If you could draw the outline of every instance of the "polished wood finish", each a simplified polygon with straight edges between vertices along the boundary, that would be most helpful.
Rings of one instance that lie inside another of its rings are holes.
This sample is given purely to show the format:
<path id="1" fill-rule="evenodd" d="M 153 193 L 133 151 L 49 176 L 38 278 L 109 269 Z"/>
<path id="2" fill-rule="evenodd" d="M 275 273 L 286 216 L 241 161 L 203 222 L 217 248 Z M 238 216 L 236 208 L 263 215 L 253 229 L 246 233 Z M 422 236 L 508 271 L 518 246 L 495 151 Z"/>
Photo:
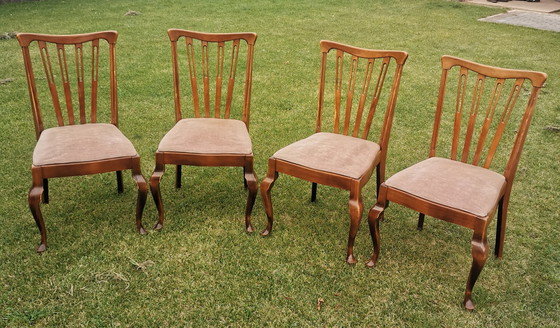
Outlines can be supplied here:
<path id="1" fill-rule="evenodd" d="M 207 33 L 177 29 L 168 29 L 168 35 L 171 41 L 175 110 L 175 119 L 177 123 L 185 117 L 231 119 L 236 114 L 234 109 L 241 108 L 240 119 L 249 130 L 250 108 L 254 47 L 257 37 L 256 33 Z M 158 212 L 158 221 L 153 229 L 162 230 L 164 220 L 164 211 L 160 188 L 160 183 L 167 163 L 176 165 L 176 189 L 181 187 L 182 165 L 205 166 L 233 166 L 243 167 L 244 185 L 248 192 L 245 214 L 245 226 L 247 232 L 253 232 L 250 217 L 258 189 L 257 177 L 253 167 L 253 154 L 213 153 L 196 153 L 164 151 L 158 150 L 155 155 L 156 165 L 150 181 L 150 187 Z M 186 98 L 183 93 L 190 95 L 193 113 L 189 115 L 183 112 L 183 102 Z M 245 73 L 242 77 L 242 88 L 235 87 L 238 70 Z M 191 85 L 186 89 L 181 88 L 182 82 Z M 182 73 L 187 73 L 189 78 L 181 79 Z M 180 69 L 186 66 L 184 71 Z"/>
<path id="2" fill-rule="evenodd" d="M 366 171 L 359 178 L 355 178 L 293 163 L 272 156 L 268 162 L 268 174 L 261 184 L 261 194 L 268 219 L 267 227 L 260 233 L 265 237 L 271 233 L 274 220 L 271 197 L 271 190 L 280 172 L 312 182 L 311 202 L 316 200 L 317 184 L 332 186 L 350 191 L 349 205 L 350 219 L 350 228 L 347 249 L 346 262 L 353 265 L 356 261 L 352 252 L 355 238 L 363 212 L 362 188 L 376 169 L 378 185 L 384 178 L 388 143 L 403 66 L 408 56 L 406 52 L 363 49 L 331 41 L 320 41 L 320 47 L 322 54 L 319 87 L 318 106 L 315 133 L 323 131 L 325 126 L 330 127 L 334 133 L 353 137 L 357 140 L 368 139 L 376 110 L 382 107 L 381 102 L 385 102 L 386 106 L 377 144 L 381 147 Z M 332 116 L 325 116 L 327 106 L 334 109 Z M 329 89 L 334 85 L 334 90 Z"/>
<path id="3" fill-rule="evenodd" d="M 472 289 L 487 259 L 488 251 L 487 228 L 497 209 L 497 228 L 494 254 L 498 258 L 502 257 L 508 206 L 513 182 L 539 92 L 547 77 L 544 73 L 529 71 L 505 69 L 483 65 L 451 56 L 442 56 L 442 73 L 430 148 L 429 157 L 436 157 L 437 143 L 446 137 L 440 135 L 440 131 L 446 122 L 443 118 L 446 108 L 451 107 L 448 113 L 453 112 L 451 144 L 449 155 L 450 159 L 482 167 L 489 170 L 497 154 L 498 145 L 508 129 L 514 145 L 509 149 L 511 155 L 506 156 L 507 147 L 501 147 L 506 168 L 502 171 L 505 178 L 505 187 L 501 190 L 500 197 L 493 210 L 483 217 L 455 208 L 443 205 L 435 201 L 418 197 L 410 193 L 404 188 L 393 188 L 384 183 L 381 185 L 376 205 L 370 210 L 368 218 L 374 251 L 372 257 L 366 264 L 371 267 L 375 265 L 379 256 L 379 245 L 380 241 L 379 222 L 389 201 L 400 204 L 419 212 L 418 230 L 422 230 L 425 214 L 430 216 L 463 226 L 473 230 L 471 244 L 473 261 L 468 279 L 463 303 L 466 309 L 473 310 Z M 514 113 L 518 113 L 519 125 L 509 121 Z M 452 78 L 452 73 L 458 73 L 456 80 Z M 451 97 L 446 98 L 448 92 Z M 451 93 L 454 88 L 456 93 Z M 439 152 L 444 152 L 440 147 Z"/>
<path id="4" fill-rule="evenodd" d="M 59 127 L 71 125 L 93 124 L 97 123 L 97 115 L 98 100 L 105 95 L 98 92 L 101 88 L 108 91 L 110 115 L 110 123 L 118 127 L 116 64 L 115 47 L 118 35 L 116 31 L 99 32 L 73 35 L 52 35 L 28 33 L 21 33 L 16 36 L 22 49 L 37 141 L 39 140 L 48 122 L 52 121 L 43 116 L 39 100 L 50 96 L 55 118 L 54 123 Z M 140 156 L 132 156 L 114 157 L 82 162 L 61 162 L 50 165 L 32 165 L 32 187 L 29 193 L 29 206 L 41 234 L 41 242 L 36 251 L 41 252 L 46 250 L 47 238 L 44 220 L 39 204 L 42 197 L 44 203 L 48 203 L 48 179 L 51 178 L 101 173 L 115 171 L 117 175 L 117 189 L 119 193 L 123 190 L 121 170 L 131 170 L 138 189 L 136 212 L 136 230 L 145 235 L 141 220 L 147 193 L 147 184 L 141 173 L 140 166 Z M 42 78 L 46 83 L 46 92 L 41 92 Z M 100 77 L 106 77 L 107 81 L 101 80 Z M 44 74 L 44 78 L 35 76 Z"/>

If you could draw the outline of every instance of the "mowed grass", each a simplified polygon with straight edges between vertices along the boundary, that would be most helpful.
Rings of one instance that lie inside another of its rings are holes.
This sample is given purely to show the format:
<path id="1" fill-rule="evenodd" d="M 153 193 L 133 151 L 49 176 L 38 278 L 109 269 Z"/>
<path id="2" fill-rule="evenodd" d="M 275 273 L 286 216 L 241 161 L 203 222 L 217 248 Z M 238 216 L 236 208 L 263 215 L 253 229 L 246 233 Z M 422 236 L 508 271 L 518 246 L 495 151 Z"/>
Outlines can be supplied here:
<path id="1" fill-rule="evenodd" d="M 50 180 L 50 204 L 42 205 L 49 236 L 49 249 L 40 256 L 34 252 L 40 237 L 27 205 L 31 159 L 35 138 L 21 53 L 16 40 L 0 40 L 0 80 L 14 79 L 0 86 L 0 191 L 0 326 L 148 326 L 338 326 L 551 327 L 559 325 L 560 265 L 558 200 L 559 196 L 560 122 L 560 33 L 476 21 L 500 11 L 447 0 L 342 1 L 274 0 L 236 1 L 117 1 L 51 0 L 0 5 L 0 33 L 16 31 L 66 34 L 111 29 L 119 31 L 117 46 L 120 127 L 131 140 L 141 156 L 144 177 L 152 175 L 155 151 L 162 136 L 174 123 L 170 52 L 166 30 L 171 27 L 213 32 L 253 31 L 257 33 L 250 132 L 253 140 L 256 172 L 261 179 L 266 175 L 267 159 L 276 150 L 314 132 L 321 38 L 368 48 L 406 50 L 410 55 L 404 70 L 389 149 L 388 176 L 427 157 L 440 72 L 440 55 L 453 55 L 496 66 L 544 71 L 550 76 L 541 94 L 519 168 L 510 204 L 504 256 L 500 261 L 490 257 L 474 289 L 475 312 L 469 313 L 460 306 L 471 261 L 470 230 L 428 218 L 423 232 L 416 231 L 416 214 L 398 205 L 390 206 L 381 227 L 382 241 L 381 257 L 375 269 L 363 267 L 372 250 L 365 215 L 375 201 L 373 180 L 364 189 L 365 212 L 354 249 L 360 263 L 352 268 L 344 263 L 349 221 L 347 192 L 320 185 L 317 204 L 309 203 L 310 183 L 281 175 L 273 190 L 276 223 L 271 237 L 244 234 L 243 214 L 246 196 L 240 168 L 184 168 L 183 189 L 173 188 L 174 169 L 170 166 L 161 185 L 167 218 L 164 231 L 141 236 L 134 232 L 135 187 L 127 172 L 124 194 L 117 194 L 114 173 Z M 253 213 L 253 224 L 259 230 L 265 227 L 266 219 L 259 194 Z M 150 196 L 144 212 L 144 225 L 150 229 L 156 221 L 156 210 Z M 488 242 L 493 246 L 495 227 L 491 225 Z M 142 13 L 137 16 L 124 16 L 129 9 Z M 318 311 L 317 299 L 325 301 Z"/>

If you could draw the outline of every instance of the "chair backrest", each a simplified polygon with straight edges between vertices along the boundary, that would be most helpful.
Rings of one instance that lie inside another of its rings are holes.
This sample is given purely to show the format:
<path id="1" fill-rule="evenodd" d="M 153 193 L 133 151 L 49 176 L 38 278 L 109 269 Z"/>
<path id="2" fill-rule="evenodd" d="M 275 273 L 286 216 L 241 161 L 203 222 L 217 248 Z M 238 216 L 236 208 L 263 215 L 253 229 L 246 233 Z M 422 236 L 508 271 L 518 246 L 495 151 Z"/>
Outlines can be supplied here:
<path id="1" fill-rule="evenodd" d="M 442 56 L 442 73 L 429 157 L 436 156 L 440 125 L 443 125 L 442 116 L 444 112 L 453 113 L 454 118 L 448 127 L 453 132 L 452 139 L 448 140 L 450 144 L 450 158 L 486 168 L 490 168 L 492 161 L 496 157 L 499 143 L 503 139 L 513 140 L 513 145 L 510 151 L 509 159 L 504 152 L 505 169 L 504 174 L 509 184 L 513 179 L 533 114 L 539 92 L 547 78 L 545 73 L 530 71 L 506 69 L 488 66 L 450 56 Z M 451 72 L 456 72 L 455 78 L 451 78 Z"/>
<path id="2" fill-rule="evenodd" d="M 367 139 L 371 129 L 375 113 L 380 104 L 386 103 L 384 119 L 380 131 L 379 144 L 383 150 L 387 147 L 403 66 L 408 56 L 407 52 L 363 49 L 335 42 L 322 40 L 320 44 L 322 55 L 318 105 L 316 124 L 316 132 L 321 131 L 323 125 L 332 125 L 332 132 Z M 324 116 L 325 108 L 334 108 L 334 113 L 333 117 Z M 394 70 L 389 66 L 395 65 Z M 359 89 L 355 90 L 357 83 Z M 346 66 L 348 71 L 344 71 Z"/>
<path id="3" fill-rule="evenodd" d="M 57 126 L 91 123 L 97 122 L 98 94 L 108 92 L 110 96 L 110 122 L 118 126 L 115 46 L 118 35 L 116 31 L 105 31 L 92 33 L 71 35 L 52 35 L 28 33 L 21 33 L 16 36 L 22 49 L 37 139 L 45 128 L 39 98 L 50 96 Z M 108 56 L 100 56 L 107 50 Z M 108 79 L 109 83 L 102 83 Z M 44 79 L 46 83 L 39 82 Z"/>
<path id="4" fill-rule="evenodd" d="M 194 117 L 217 118 L 224 118 L 229 119 L 234 109 L 234 101 L 237 100 L 241 105 L 241 119 L 249 128 L 250 108 L 254 45 L 257 37 L 256 33 L 206 33 L 177 29 L 169 29 L 168 34 L 171 42 L 176 122 L 182 119 L 181 101 L 189 96 L 192 101 L 194 112 Z M 237 71 L 245 71 L 242 87 L 235 88 L 236 77 Z M 185 97 L 181 96 L 180 84 L 183 82 L 190 84 Z M 186 46 L 178 48 L 178 42 L 183 37 Z M 212 63 L 216 64 L 212 69 Z"/>

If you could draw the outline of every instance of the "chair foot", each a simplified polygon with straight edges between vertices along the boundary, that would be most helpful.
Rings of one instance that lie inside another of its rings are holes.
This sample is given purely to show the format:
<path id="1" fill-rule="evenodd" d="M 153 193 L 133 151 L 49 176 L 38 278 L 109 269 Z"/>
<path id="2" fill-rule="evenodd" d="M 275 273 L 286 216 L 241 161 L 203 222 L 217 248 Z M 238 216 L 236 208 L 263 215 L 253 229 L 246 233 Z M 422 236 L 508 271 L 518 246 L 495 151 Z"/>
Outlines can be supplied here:
<path id="1" fill-rule="evenodd" d="M 37 253 L 44 253 L 42 252 L 46 251 L 46 245 L 45 243 L 41 243 L 41 245 L 40 243 L 36 250 Z"/>
<path id="2" fill-rule="evenodd" d="M 347 256 L 346 263 L 349 265 L 354 265 L 358 262 L 357 261 L 353 255 L 354 254 L 351 254 Z"/>
<path id="3" fill-rule="evenodd" d="M 153 229 L 156 231 L 161 231 L 163 228 L 163 224 L 159 222 L 157 223 L 156 224 Z"/>
<path id="4" fill-rule="evenodd" d="M 261 231 L 260 234 L 260 235 L 264 237 L 269 236 L 271 231 L 269 229 L 265 229 Z"/>
<path id="5" fill-rule="evenodd" d="M 365 266 L 369 268 L 371 268 L 375 267 L 377 260 L 372 257 L 372 258 L 365 263 Z"/>
<path id="6" fill-rule="evenodd" d="M 469 310 L 467 311 L 472 312 L 475 308 L 474 304 L 470 298 L 464 301 L 463 304 L 466 310 Z"/>

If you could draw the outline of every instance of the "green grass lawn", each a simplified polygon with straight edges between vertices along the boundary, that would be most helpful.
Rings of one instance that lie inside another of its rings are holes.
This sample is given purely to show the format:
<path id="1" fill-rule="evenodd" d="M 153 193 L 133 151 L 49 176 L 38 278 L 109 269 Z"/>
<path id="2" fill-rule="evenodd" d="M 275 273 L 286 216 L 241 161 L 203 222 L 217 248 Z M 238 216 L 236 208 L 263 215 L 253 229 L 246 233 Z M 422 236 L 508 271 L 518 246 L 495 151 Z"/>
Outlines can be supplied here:
<path id="1" fill-rule="evenodd" d="M 171 166 L 161 183 L 166 212 L 166 226 L 162 232 L 140 236 L 133 231 L 136 191 L 127 171 L 124 194 L 117 194 L 114 173 L 50 180 L 50 204 L 42 206 L 49 235 L 49 249 L 40 256 L 34 252 L 40 236 L 27 205 L 27 193 L 31 184 L 30 167 L 35 138 L 20 48 L 16 40 L 0 40 L 0 80 L 13 79 L 0 85 L 0 228 L 0 326 L 338 326 L 551 327 L 560 325 L 560 235 L 558 206 L 560 178 L 560 34 L 513 26 L 484 23 L 476 20 L 501 11 L 447 0 L 339 1 L 285 0 L 224 1 L 182 1 L 50 0 L 0 5 L 0 34 L 14 31 L 66 34 L 112 29 L 119 31 L 117 46 L 120 127 L 141 154 L 143 174 L 148 178 L 153 171 L 154 153 L 161 138 L 174 123 L 170 49 L 166 31 L 171 27 L 212 32 L 250 31 L 259 34 L 255 50 L 251 127 L 257 175 L 262 179 L 266 173 L 268 157 L 278 149 L 313 132 L 320 61 L 319 40 L 328 39 L 367 48 L 406 50 L 410 56 L 404 70 L 388 155 L 388 176 L 427 157 L 440 73 L 440 56 L 447 54 L 497 66 L 547 72 L 549 79 L 542 91 L 517 174 L 509 210 L 504 257 L 499 261 L 490 256 L 474 290 L 475 312 L 467 312 L 460 306 L 471 261 L 470 230 L 428 217 L 423 232 L 416 231 L 416 214 L 399 205 L 390 206 L 380 228 L 383 240 L 381 257 L 375 269 L 367 269 L 363 264 L 372 252 L 365 214 L 356 241 L 355 254 L 360 263 L 352 268 L 344 263 L 349 221 L 347 192 L 320 185 L 317 203 L 309 203 L 310 183 L 282 175 L 273 190 L 276 225 L 270 238 L 244 234 L 243 214 L 246 196 L 240 168 L 184 168 L 183 189 L 175 190 Z M 259 194 L 253 213 L 253 224 L 260 231 L 267 221 Z M 145 227 L 152 227 L 158 214 L 150 196 L 144 214 Z M 366 213 L 376 200 L 373 180 L 363 190 Z M 493 246 L 495 227 L 491 224 L 489 243 Z M 127 10 L 140 11 L 140 16 L 124 16 Z M 317 299 L 325 300 L 318 311 Z"/>

